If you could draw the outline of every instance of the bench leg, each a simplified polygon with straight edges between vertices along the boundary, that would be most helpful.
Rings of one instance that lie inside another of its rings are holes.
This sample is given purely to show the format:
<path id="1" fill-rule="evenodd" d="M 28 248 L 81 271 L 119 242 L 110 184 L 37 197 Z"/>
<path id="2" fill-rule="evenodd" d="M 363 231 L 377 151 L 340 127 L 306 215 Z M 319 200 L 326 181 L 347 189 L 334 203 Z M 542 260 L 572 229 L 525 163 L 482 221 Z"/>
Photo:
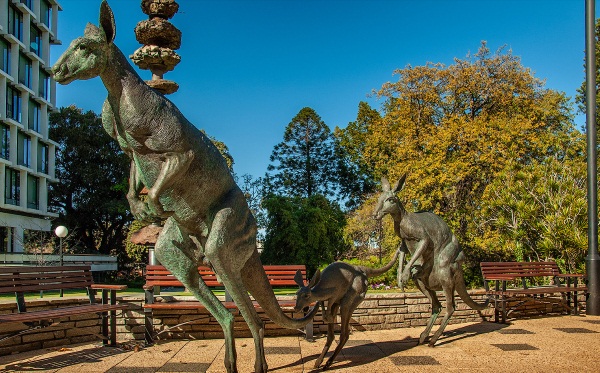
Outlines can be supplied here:
<path id="1" fill-rule="evenodd" d="M 103 345 L 108 345 L 108 316 L 108 312 L 102 312 L 102 323 L 101 328 L 103 339 Z M 107 304 L 108 302 L 108 292 L 106 291 L 102 291 L 102 304 Z"/>
<path id="2" fill-rule="evenodd" d="M 150 309 L 145 309 L 144 311 L 145 327 L 145 341 L 147 345 L 151 345 L 155 342 L 153 337 L 154 333 L 153 326 L 153 317 L 152 310 Z"/>
<path id="3" fill-rule="evenodd" d="M 144 308 L 144 313 L 145 335 L 145 341 L 147 345 L 152 345 L 154 342 L 153 316 L 153 310 L 150 308 Z M 150 289 L 145 291 L 145 304 L 154 304 L 154 293 L 155 289 Z"/>
<path id="4" fill-rule="evenodd" d="M 110 346 L 116 346 L 116 310 L 112 310 L 111 312 L 110 310 Z M 116 305 L 116 290 L 111 290 L 110 303 L 112 305 Z"/>
<path id="5" fill-rule="evenodd" d="M 506 296 L 502 296 L 501 301 L 501 308 L 502 316 L 501 321 L 504 325 L 506 323 L 507 309 L 506 311 L 507 305 L 507 300 Z"/>

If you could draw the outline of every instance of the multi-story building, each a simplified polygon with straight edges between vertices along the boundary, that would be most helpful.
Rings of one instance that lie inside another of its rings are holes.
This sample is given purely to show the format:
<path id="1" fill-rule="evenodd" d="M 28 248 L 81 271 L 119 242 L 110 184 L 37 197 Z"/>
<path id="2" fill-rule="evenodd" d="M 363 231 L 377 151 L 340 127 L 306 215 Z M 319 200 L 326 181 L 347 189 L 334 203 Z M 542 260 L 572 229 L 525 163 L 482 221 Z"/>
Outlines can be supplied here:
<path id="1" fill-rule="evenodd" d="M 50 54 L 50 45 L 60 43 L 57 37 L 57 14 L 61 9 L 56 0 L 0 0 L 0 252 L 22 252 L 28 236 L 33 231 L 51 231 L 51 219 L 58 215 L 48 211 L 48 184 L 56 180 L 54 171 L 56 143 L 49 139 L 49 113 L 55 110 L 55 84 L 51 77 Z"/>

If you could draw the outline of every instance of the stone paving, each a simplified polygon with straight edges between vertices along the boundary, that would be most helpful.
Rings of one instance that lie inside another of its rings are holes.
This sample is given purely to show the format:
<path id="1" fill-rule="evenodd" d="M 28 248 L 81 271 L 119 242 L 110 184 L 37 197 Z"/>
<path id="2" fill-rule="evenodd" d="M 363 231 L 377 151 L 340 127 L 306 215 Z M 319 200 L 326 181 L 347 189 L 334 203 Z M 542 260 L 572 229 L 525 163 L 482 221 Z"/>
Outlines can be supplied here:
<path id="1" fill-rule="evenodd" d="M 410 328 L 376 331 L 355 331 L 331 368 L 334 372 L 442 372 L 455 371 L 478 372 L 600 372 L 600 316 L 561 316 L 514 320 L 508 325 L 486 322 L 449 325 L 436 347 L 418 346 L 416 341 L 423 328 Z M 225 372 L 223 363 L 224 353 L 222 340 L 175 340 L 162 342 L 150 347 L 134 348 L 136 344 L 126 343 L 118 348 L 102 347 L 98 344 L 85 344 L 53 349 L 38 350 L 0 358 L 0 372 L 109 372 L 113 373 L 162 372 Z M 310 372 L 326 340 L 322 337 L 311 343 L 297 337 L 274 337 L 265 339 L 265 348 L 270 372 Z M 239 337 L 236 341 L 239 372 L 252 372 L 254 361 L 253 340 Z"/>

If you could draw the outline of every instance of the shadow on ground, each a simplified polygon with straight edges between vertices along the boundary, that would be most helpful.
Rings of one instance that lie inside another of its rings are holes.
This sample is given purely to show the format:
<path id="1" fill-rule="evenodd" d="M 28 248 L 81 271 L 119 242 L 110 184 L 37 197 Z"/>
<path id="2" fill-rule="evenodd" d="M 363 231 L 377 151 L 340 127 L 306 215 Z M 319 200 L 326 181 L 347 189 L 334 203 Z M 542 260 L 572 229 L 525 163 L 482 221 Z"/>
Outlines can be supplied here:
<path id="1" fill-rule="evenodd" d="M 121 354 L 128 352 L 120 348 L 115 348 L 99 347 L 97 348 L 90 348 L 78 351 L 62 353 L 58 355 L 41 359 L 36 359 L 29 361 L 21 361 L 17 363 L 6 365 L 4 371 L 23 371 L 21 372 L 33 371 L 54 370 L 63 368 L 84 362 L 99 362 L 104 358 Z"/>
<path id="2" fill-rule="evenodd" d="M 375 342 L 371 341 L 355 341 L 358 343 L 352 343 L 352 336 L 335 360 L 329 370 L 341 369 L 366 365 L 382 359 L 387 358 L 397 353 L 409 350 L 418 345 L 418 339 L 409 337 L 399 340 Z M 494 332 L 510 326 L 506 324 L 500 324 L 488 322 L 481 322 L 476 324 L 468 325 L 452 330 L 446 331 L 438 341 L 435 346 L 454 343 L 456 341 L 478 335 Z M 316 360 L 319 354 L 314 354 L 307 356 L 303 356 L 301 360 L 282 366 L 272 369 L 272 371 L 284 371 L 288 368 L 300 366 L 303 362 L 312 373 L 321 369 L 312 369 L 312 365 Z M 323 366 L 335 348 L 335 342 L 322 363 Z M 318 338 L 322 340 L 324 344 L 324 338 Z"/>

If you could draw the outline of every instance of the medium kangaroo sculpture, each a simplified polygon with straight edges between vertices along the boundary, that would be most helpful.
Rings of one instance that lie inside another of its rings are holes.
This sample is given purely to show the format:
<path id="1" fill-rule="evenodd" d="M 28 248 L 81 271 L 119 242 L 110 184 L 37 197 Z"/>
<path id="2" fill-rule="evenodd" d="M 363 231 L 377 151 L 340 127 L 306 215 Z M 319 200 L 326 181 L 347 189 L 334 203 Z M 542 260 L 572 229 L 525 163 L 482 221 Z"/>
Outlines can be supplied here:
<path id="1" fill-rule="evenodd" d="M 125 57 L 113 42 L 116 31 L 113 13 L 105 0 L 100 5 L 100 27 L 88 24 L 82 37 L 75 39 L 53 67 L 54 79 L 63 85 L 78 79 L 88 79 L 100 76 L 109 94 L 102 108 L 102 125 L 132 160 L 128 198 L 132 212 L 136 218 L 148 221 L 167 219 L 156 243 L 155 254 L 159 261 L 181 281 L 218 321 L 223 330 L 225 339 L 225 365 L 228 372 L 237 372 L 235 344 L 233 335 L 234 317 L 204 283 L 198 273 L 197 267 L 204 260 L 208 260 L 222 281 L 248 325 L 254 340 L 256 357 L 255 372 L 267 372 L 267 366 L 263 347 L 264 326 L 249 297 L 248 290 L 272 320 L 283 327 L 295 329 L 305 326 L 313 317 L 317 306 L 303 319 L 293 319 L 285 315 L 279 306 L 265 273 L 256 248 L 256 223 L 243 194 L 232 178 L 225 161 L 213 143 L 187 120 L 172 102 L 146 85 L 133 69 Z M 147 201 L 141 201 L 139 193 L 144 186 L 148 188 Z"/>
<path id="2" fill-rule="evenodd" d="M 432 348 L 443 332 L 455 309 L 454 294 L 455 290 L 463 301 L 472 309 L 481 310 L 487 307 L 489 299 L 482 304 L 477 303 L 471 299 L 467 291 L 462 270 L 462 262 L 466 259 L 457 239 L 448 226 L 439 216 L 429 212 L 408 213 L 396 195 L 403 189 L 406 177 L 406 173 L 392 189 L 387 179 L 382 177 L 382 187 L 383 191 L 378 200 L 374 213 L 374 218 L 379 220 L 388 214 L 394 219 L 394 233 L 402 239 L 400 250 L 400 263 L 398 271 L 398 283 L 401 289 L 411 276 L 417 287 L 432 302 L 432 313 L 425 330 L 420 334 L 419 344 L 425 343 L 442 308 L 441 304 L 436 295 L 436 291 L 443 290 L 446 298 L 446 313 L 439 328 L 430 339 L 428 345 Z M 410 262 L 402 269 L 404 258 L 407 251 L 411 254 Z"/>
<path id="3" fill-rule="evenodd" d="M 339 309 L 341 320 L 341 330 L 339 343 L 333 353 L 324 366 L 324 370 L 329 368 L 349 338 L 349 322 L 354 311 L 364 299 L 368 288 L 368 278 L 378 276 L 390 270 L 397 261 L 400 250 L 397 250 L 390 262 L 381 268 L 373 268 L 352 265 L 342 262 L 335 262 L 327 266 L 322 273 L 318 270 L 308 284 L 304 285 L 303 278 L 300 271 L 296 272 L 295 280 L 300 288 L 297 292 L 295 310 L 298 312 L 308 307 L 311 303 L 327 301 L 321 304 L 323 311 L 323 317 L 328 327 L 327 340 L 322 352 L 315 363 L 314 368 L 319 368 L 334 339 L 334 324 Z"/>

